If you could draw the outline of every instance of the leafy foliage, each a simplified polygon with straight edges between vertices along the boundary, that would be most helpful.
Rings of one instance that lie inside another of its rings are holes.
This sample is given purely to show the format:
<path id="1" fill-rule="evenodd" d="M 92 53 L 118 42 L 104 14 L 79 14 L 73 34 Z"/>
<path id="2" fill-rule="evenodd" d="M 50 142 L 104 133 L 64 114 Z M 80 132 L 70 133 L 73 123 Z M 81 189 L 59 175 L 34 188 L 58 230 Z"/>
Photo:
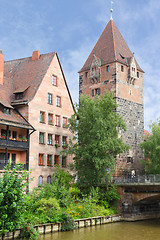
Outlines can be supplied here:
<path id="1" fill-rule="evenodd" d="M 114 111 L 117 106 L 112 94 L 106 92 L 103 96 L 98 97 L 98 96 L 93 99 L 89 96 L 82 95 L 80 98 L 79 106 L 77 106 L 77 111 L 71 118 L 69 122 L 69 127 L 72 132 L 78 132 L 76 142 L 72 141 L 69 145 L 66 151 L 67 154 L 74 154 L 74 164 L 75 170 L 78 174 L 80 185 L 96 186 L 105 182 L 109 179 L 111 172 L 113 171 L 115 163 L 115 156 L 125 151 L 127 148 L 121 137 L 118 136 L 119 130 L 125 130 L 126 126 L 122 118 Z M 108 173 L 107 169 L 110 169 L 110 174 Z"/>
<path id="2" fill-rule="evenodd" d="M 160 122 L 156 123 L 152 123 L 151 127 L 150 125 L 152 132 L 152 134 L 148 134 L 145 138 L 144 142 L 140 145 L 143 151 L 144 151 L 144 155 L 145 159 L 143 162 L 144 166 L 145 165 L 147 172 L 147 173 L 152 174 L 160 174 Z"/>
<path id="3" fill-rule="evenodd" d="M 73 219 L 69 214 L 65 213 L 63 215 L 63 220 L 61 228 L 61 231 L 67 231 L 74 230 L 76 227 L 76 225 Z"/>
<path id="4" fill-rule="evenodd" d="M 14 231 L 21 218 L 21 214 L 22 214 L 25 203 L 25 196 L 24 191 L 25 191 L 28 184 L 27 180 L 28 174 L 26 171 L 22 171 L 24 166 L 20 165 L 15 165 L 15 166 L 12 171 L 11 169 L 11 165 L 9 162 L 8 165 L 5 167 L 4 172 L 0 177 L 0 234 L 4 234 L 10 231 Z"/>

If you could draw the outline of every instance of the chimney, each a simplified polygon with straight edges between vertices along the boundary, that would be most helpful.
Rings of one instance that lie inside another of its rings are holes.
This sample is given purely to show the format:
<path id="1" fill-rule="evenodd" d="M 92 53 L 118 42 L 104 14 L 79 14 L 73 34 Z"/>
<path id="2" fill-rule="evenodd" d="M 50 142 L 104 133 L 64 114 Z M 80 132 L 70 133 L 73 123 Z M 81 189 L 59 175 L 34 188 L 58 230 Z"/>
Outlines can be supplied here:
<path id="1" fill-rule="evenodd" d="M 32 56 L 32 61 L 37 60 L 38 60 L 40 56 L 40 52 L 38 51 L 33 51 Z"/>
<path id="2" fill-rule="evenodd" d="M 0 50 L 0 84 L 3 85 L 3 81 L 4 67 L 4 56 L 2 52 L 2 50 Z"/>

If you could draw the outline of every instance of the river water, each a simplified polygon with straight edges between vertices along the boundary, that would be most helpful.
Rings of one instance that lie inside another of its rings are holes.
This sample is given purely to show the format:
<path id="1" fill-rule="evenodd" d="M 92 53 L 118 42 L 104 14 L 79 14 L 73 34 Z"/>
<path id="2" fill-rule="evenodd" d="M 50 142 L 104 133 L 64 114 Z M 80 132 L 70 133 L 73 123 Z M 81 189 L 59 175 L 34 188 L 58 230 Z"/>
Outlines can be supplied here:
<path id="1" fill-rule="evenodd" d="M 133 222 L 122 222 L 107 224 L 101 225 L 85 228 L 78 229 L 73 231 L 63 232 L 56 232 L 52 234 L 43 235 L 38 239 L 41 240 L 160 240 L 160 219 L 158 220 L 141 221 Z"/>

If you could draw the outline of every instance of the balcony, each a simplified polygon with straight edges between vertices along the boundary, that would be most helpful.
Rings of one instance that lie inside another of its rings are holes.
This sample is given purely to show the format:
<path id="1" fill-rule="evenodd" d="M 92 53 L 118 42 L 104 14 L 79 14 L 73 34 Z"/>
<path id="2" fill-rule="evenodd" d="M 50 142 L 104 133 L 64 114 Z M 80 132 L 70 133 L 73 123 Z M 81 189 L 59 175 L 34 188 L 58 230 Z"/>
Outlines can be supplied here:
<path id="1" fill-rule="evenodd" d="M 7 164 L 8 160 L 0 160 L 0 170 L 3 170 L 4 168 Z M 25 164 L 23 164 L 23 170 L 27 170 L 27 165 Z M 14 163 L 11 163 L 11 169 L 13 169 L 15 165 Z"/>
<path id="2" fill-rule="evenodd" d="M 28 149 L 29 147 L 29 143 L 26 139 L 25 141 L 21 140 L 16 140 L 18 139 L 13 140 L 7 139 L 9 140 L 2 138 L 0 138 L 0 147 L 5 147 L 3 148 L 9 147 L 7 148 L 22 149 Z"/>

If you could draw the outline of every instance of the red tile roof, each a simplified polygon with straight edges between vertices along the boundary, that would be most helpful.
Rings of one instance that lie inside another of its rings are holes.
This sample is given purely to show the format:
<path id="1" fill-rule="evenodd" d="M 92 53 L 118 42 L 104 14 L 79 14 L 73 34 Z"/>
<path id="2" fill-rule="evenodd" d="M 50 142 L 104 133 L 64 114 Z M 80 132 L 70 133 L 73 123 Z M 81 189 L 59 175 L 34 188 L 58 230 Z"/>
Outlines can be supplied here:
<path id="1" fill-rule="evenodd" d="M 0 103 L 2 106 L 11 108 L 16 104 L 25 103 L 29 102 L 34 96 L 42 80 L 43 79 L 52 60 L 55 55 L 55 52 L 52 53 L 40 55 L 40 59 L 32 61 L 32 57 L 25 58 L 8 61 L 4 62 L 4 78 L 3 85 L 0 85 Z M 0 115 L 0 123 L 6 122 L 6 124 L 16 125 L 19 124 L 19 126 L 30 127 L 30 125 L 15 111 L 11 109 L 11 115 L 3 114 L 3 107 L 1 108 Z M 19 100 L 15 100 L 15 93 L 21 93 L 21 91 L 25 93 L 23 98 Z"/>
<path id="2" fill-rule="evenodd" d="M 118 61 L 125 65 L 130 63 L 133 54 L 130 50 L 121 34 L 113 20 L 110 20 L 104 30 L 97 42 L 95 46 L 89 56 L 81 70 L 78 72 L 86 71 L 84 70 L 89 70 L 93 57 L 94 54 L 99 58 L 101 59 L 101 65 L 104 65 L 113 62 Z M 141 71 L 143 71 L 140 67 L 137 62 L 137 69 Z"/>
<path id="3" fill-rule="evenodd" d="M 57 55 L 60 66 L 69 95 L 73 107 L 72 99 L 67 85 L 67 84 L 58 56 L 56 52 L 51 53 L 45 54 L 40 55 L 38 60 L 32 60 L 32 57 L 25 58 L 8 61 L 4 62 L 4 78 L 3 85 L 0 84 L 0 104 L 11 109 L 13 105 L 14 106 L 21 104 L 26 104 L 32 100 L 48 69 L 54 56 Z M 22 117 L 13 110 L 11 111 L 12 115 L 6 115 L 0 109 L 0 123 L 5 121 L 17 123 L 22 124 L 20 125 L 28 124 Z M 15 94 L 19 93 L 24 93 L 22 99 L 15 100 Z"/>

